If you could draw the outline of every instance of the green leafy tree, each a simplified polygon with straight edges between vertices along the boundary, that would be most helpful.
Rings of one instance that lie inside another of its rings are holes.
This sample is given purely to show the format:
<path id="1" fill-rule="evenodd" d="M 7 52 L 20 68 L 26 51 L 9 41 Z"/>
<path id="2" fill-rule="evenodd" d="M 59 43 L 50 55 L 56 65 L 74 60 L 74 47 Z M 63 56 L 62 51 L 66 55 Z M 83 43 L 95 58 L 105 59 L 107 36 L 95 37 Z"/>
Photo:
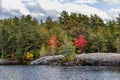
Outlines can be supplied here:
<path id="1" fill-rule="evenodd" d="M 60 46 L 61 51 L 61 55 L 62 53 L 65 57 L 66 58 L 65 61 L 72 61 L 75 56 L 76 56 L 75 51 L 75 47 L 74 47 L 72 42 L 70 38 L 69 39 L 67 35 L 64 35 L 63 39 L 63 43 L 61 47 Z"/>

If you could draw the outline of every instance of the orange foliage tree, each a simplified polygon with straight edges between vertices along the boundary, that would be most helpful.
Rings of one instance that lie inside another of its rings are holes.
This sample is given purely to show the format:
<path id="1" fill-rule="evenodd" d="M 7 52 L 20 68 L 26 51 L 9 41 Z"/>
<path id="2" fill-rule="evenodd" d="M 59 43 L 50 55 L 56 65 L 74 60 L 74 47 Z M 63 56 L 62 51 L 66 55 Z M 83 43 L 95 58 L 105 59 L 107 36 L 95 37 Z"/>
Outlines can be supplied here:
<path id="1" fill-rule="evenodd" d="M 58 44 L 58 40 L 57 40 L 56 36 L 52 36 L 47 43 L 51 48 L 51 55 L 54 55 L 55 53 L 55 48 Z"/>

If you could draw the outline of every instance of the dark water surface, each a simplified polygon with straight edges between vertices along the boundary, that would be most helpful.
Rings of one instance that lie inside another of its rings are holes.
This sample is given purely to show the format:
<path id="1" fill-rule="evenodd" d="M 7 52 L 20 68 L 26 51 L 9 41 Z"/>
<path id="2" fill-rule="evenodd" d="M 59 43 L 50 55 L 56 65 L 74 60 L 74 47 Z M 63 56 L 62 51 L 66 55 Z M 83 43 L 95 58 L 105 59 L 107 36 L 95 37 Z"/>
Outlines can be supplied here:
<path id="1" fill-rule="evenodd" d="M 4 66 L 0 66 L 0 80 L 120 80 L 120 67 L 107 67 L 103 66 L 105 67 L 91 66 L 81 66 L 67 67 L 51 66 L 43 66 L 39 65 L 35 66 L 22 66 L 18 65 L 10 66 L 6 65 Z"/>

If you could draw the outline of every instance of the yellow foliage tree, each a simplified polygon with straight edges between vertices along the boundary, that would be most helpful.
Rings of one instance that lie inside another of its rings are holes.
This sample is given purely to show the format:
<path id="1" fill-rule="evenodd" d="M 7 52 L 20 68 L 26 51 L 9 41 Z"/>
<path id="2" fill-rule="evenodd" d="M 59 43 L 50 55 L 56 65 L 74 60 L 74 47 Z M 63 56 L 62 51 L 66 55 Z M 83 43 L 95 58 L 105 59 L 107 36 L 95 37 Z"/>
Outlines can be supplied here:
<path id="1" fill-rule="evenodd" d="M 31 60 L 30 61 L 34 59 L 34 56 L 32 52 L 27 52 L 26 56 L 25 54 L 25 59 L 27 60 Z"/>

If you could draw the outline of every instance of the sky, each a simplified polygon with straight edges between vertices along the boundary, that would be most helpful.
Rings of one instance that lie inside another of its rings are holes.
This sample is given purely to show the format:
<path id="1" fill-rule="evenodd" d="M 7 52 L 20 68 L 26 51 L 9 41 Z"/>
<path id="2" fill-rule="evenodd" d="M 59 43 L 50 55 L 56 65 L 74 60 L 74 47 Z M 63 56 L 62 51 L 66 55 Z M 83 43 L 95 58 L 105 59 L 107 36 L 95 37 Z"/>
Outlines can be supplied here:
<path id="1" fill-rule="evenodd" d="M 90 16 L 92 14 L 96 14 L 104 20 L 111 20 L 117 18 L 120 13 L 120 0 L 0 0 L 0 19 L 8 18 L 16 16 L 28 15 L 28 14 L 32 16 L 33 18 L 42 19 L 44 20 L 49 16 L 53 18 L 55 20 L 56 20 L 58 16 L 59 17 L 61 12 L 64 10 L 65 10 L 70 14 L 72 12 L 80 13 Z"/>

